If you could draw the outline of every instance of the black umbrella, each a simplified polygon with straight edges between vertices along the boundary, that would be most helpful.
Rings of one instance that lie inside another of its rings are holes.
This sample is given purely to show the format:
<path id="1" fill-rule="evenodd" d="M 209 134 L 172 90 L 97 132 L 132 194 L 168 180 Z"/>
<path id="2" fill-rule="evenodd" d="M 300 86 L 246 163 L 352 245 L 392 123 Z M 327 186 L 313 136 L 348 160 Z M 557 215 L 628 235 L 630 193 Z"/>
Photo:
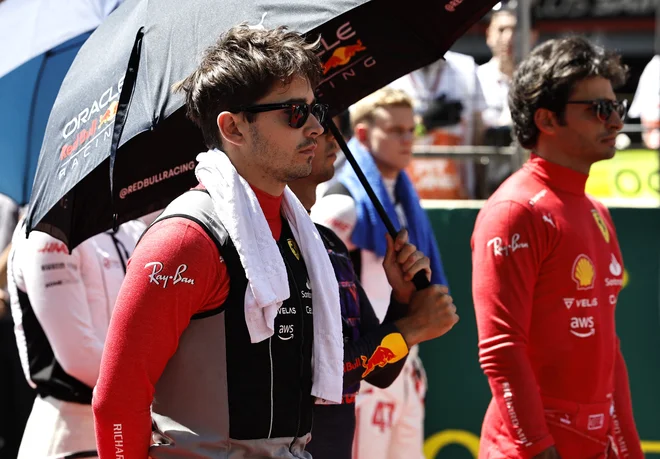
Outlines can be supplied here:
<path id="1" fill-rule="evenodd" d="M 328 0 L 320 2 L 302 0 L 198 0 L 127 0 L 95 31 L 82 48 L 65 79 L 52 111 L 40 155 L 26 228 L 44 231 L 61 240 L 71 249 L 86 239 L 113 226 L 164 207 L 175 197 L 196 184 L 194 170 L 196 154 L 206 150 L 199 130 L 184 117 L 182 95 L 172 93 L 171 86 L 194 71 L 202 53 L 225 30 L 238 23 L 262 24 L 267 28 L 286 25 L 313 38 L 322 36 L 319 55 L 324 64 L 324 79 L 318 89 L 319 100 L 331 104 L 331 114 L 337 114 L 356 101 L 406 73 L 439 59 L 460 36 L 489 10 L 496 0 Z"/>

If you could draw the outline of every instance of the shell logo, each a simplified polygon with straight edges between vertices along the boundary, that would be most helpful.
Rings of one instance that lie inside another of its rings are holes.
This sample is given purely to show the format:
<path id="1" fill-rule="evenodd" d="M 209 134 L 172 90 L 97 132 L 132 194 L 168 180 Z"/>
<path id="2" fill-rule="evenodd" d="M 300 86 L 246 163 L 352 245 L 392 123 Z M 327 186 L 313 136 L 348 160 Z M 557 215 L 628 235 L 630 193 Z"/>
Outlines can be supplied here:
<path id="1" fill-rule="evenodd" d="M 593 263 L 588 256 L 584 254 L 579 254 L 573 265 L 572 272 L 572 279 L 576 282 L 578 290 L 587 290 L 593 288 L 595 279 L 595 268 Z"/>

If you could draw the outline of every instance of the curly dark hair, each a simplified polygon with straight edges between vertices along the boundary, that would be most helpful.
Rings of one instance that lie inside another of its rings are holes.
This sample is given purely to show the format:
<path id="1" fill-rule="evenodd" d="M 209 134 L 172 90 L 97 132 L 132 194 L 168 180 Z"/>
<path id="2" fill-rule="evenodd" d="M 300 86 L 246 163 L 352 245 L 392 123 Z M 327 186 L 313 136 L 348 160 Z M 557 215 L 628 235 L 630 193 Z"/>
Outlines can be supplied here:
<path id="1" fill-rule="evenodd" d="M 320 59 L 314 54 L 319 42 L 308 43 L 300 33 L 289 31 L 284 27 L 269 29 L 251 27 L 246 24 L 241 24 L 233 27 L 223 34 L 215 44 L 207 49 L 197 69 L 183 81 L 174 86 L 174 91 L 185 91 L 186 115 L 200 127 L 207 147 L 212 148 L 222 148 L 222 142 L 217 125 L 217 117 L 221 112 L 243 105 L 250 105 L 267 94 L 277 83 L 288 84 L 295 76 L 306 77 L 314 90 L 320 81 L 322 73 Z M 254 114 L 244 113 L 248 122 L 253 122 Z"/>
<path id="2" fill-rule="evenodd" d="M 628 67 L 621 63 L 621 56 L 596 45 L 581 37 L 570 37 L 550 40 L 538 46 L 522 61 L 514 74 L 509 94 L 509 102 L 513 124 L 513 132 L 521 146 L 528 149 L 533 149 L 538 141 L 539 131 L 533 118 L 538 109 L 545 108 L 558 114 L 560 122 L 564 122 L 564 113 L 566 104 L 576 84 L 586 78 L 601 77 L 609 79 L 615 89 L 624 84 L 628 74 Z"/>

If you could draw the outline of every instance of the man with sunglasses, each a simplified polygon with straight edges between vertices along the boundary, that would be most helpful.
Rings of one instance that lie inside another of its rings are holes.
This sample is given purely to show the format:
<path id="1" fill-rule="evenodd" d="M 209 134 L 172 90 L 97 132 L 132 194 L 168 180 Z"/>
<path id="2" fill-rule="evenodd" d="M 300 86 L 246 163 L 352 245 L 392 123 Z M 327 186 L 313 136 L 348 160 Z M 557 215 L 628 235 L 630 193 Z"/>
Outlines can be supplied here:
<path id="1" fill-rule="evenodd" d="M 313 90 L 320 80 L 320 64 L 313 45 L 307 44 L 301 35 L 282 28 L 269 30 L 241 25 L 228 30 L 204 55 L 198 68 L 179 85 L 186 95 L 187 115 L 200 127 L 209 151 L 199 155 L 196 173 L 200 185 L 172 202 L 144 234 L 130 262 L 111 323 L 93 403 L 97 441 L 101 459 L 123 457 L 134 459 L 187 457 L 206 458 L 311 458 L 303 449 L 310 438 L 314 402 L 341 403 L 343 367 L 341 316 L 337 281 L 323 244 L 305 209 L 285 184 L 308 175 L 328 107 L 315 102 Z"/>
<path id="2" fill-rule="evenodd" d="M 384 388 L 390 386 L 400 374 L 410 350 L 416 344 L 442 335 L 449 331 L 458 320 L 451 297 L 442 293 L 447 291 L 446 287 L 434 286 L 433 290 L 417 292 L 411 280 L 416 272 L 424 270 L 429 272 L 430 260 L 407 241 L 407 232 L 401 232 L 392 245 L 390 242 L 382 265 L 389 285 L 392 289 L 386 316 L 381 324 L 358 278 L 348 249 L 336 233 L 327 227 L 316 224 L 332 263 L 339 284 L 344 338 L 344 391 L 341 405 L 315 404 L 312 440 L 307 447 L 314 459 L 358 459 L 353 453 L 353 442 L 356 425 L 355 399 L 362 379 L 375 387 Z M 293 181 L 289 185 L 306 209 L 311 209 L 316 201 L 318 185 L 333 178 L 339 145 L 328 128 L 319 138 L 310 176 Z M 335 122 L 339 127 L 344 117 L 340 115 Z"/>
<path id="3" fill-rule="evenodd" d="M 386 86 L 352 105 L 349 115 L 354 137 L 347 144 L 396 228 L 407 228 L 411 242 L 430 259 L 433 284 L 448 284 L 431 224 L 407 175 L 404 170 L 411 160 L 415 126 L 413 102 L 405 92 Z M 426 377 L 417 346 L 411 346 L 407 361 L 399 376 L 392 384 L 385 388 L 372 385 L 369 381 L 361 385 L 356 401 L 356 429 L 354 443 L 354 458 L 423 458 L 423 426 Z M 384 260 L 387 252 L 386 229 L 351 167 L 347 165 L 338 173 L 338 181 L 311 210 L 314 220 L 332 229 L 347 247 L 360 281 L 379 320 L 387 318 L 392 289 L 384 268 Z"/>
<path id="4" fill-rule="evenodd" d="M 618 101 L 613 88 L 624 83 L 628 72 L 618 56 L 579 37 L 551 40 L 537 47 L 520 65 L 513 78 L 509 98 L 515 135 L 522 146 L 533 151 L 530 160 L 500 186 L 478 215 L 472 238 L 473 277 L 472 286 L 479 336 L 480 362 L 494 394 L 483 423 L 479 458 L 644 458 L 633 416 L 627 371 L 616 333 L 614 308 L 623 283 L 623 260 L 610 214 L 604 205 L 584 193 L 591 164 L 615 156 L 615 137 L 622 128 L 626 104 Z"/>

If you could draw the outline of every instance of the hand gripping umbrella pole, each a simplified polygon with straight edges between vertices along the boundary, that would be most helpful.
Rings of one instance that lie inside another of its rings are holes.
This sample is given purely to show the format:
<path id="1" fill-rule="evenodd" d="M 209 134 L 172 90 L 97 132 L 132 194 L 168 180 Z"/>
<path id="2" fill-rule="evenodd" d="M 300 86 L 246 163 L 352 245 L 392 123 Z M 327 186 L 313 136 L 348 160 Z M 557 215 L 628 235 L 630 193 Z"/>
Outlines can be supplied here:
<path id="1" fill-rule="evenodd" d="M 342 135 L 332 119 L 328 119 L 327 125 L 333 135 L 344 153 L 347 160 L 354 170 L 357 176 L 375 207 L 385 226 L 392 239 L 396 240 L 397 232 L 386 212 L 351 152 Z M 414 284 L 419 291 L 431 285 L 424 272 L 420 271 L 415 274 L 413 281 Z"/>

